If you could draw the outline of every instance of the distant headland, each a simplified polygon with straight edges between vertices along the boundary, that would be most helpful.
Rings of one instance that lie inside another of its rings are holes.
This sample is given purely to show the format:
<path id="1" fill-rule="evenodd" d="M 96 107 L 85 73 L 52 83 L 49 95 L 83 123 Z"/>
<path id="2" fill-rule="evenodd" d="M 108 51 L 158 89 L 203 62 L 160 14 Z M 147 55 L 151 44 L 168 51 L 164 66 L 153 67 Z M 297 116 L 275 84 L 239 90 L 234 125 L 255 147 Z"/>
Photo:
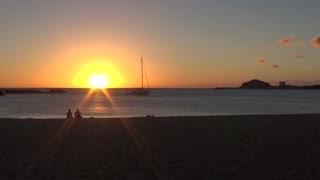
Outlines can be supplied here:
<path id="1" fill-rule="evenodd" d="M 45 92 L 35 89 L 4 89 L 0 91 L 4 92 L 2 93 L 5 94 L 29 94 L 44 93 L 66 93 L 65 90 L 61 89 L 51 89 L 47 92 Z"/>
<path id="2" fill-rule="evenodd" d="M 239 88 L 242 89 L 272 89 L 273 87 L 268 83 L 260 80 L 254 79 L 255 80 L 251 80 L 242 84 Z"/>
<path id="3" fill-rule="evenodd" d="M 279 82 L 279 86 L 272 86 L 272 85 L 268 83 L 257 79 L 254 79 L 243 83 L 242 84 L 240 87 L 217 87 L 214 89 L 320 89 L 320 85 L 300 86 L 287 85 L 285 81 L 281 81 Z"/>

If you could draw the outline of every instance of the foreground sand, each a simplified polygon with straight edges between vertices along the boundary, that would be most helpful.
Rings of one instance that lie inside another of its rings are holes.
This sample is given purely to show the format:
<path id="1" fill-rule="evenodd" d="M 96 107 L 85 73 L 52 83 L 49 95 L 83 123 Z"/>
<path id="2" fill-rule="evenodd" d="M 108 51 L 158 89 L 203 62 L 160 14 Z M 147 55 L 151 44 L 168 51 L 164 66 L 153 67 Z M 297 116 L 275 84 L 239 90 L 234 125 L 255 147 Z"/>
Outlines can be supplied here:
<path id="1" fill-rule="evenodd" d="M 0 119 L 0 179 L 118 179 L 320 179 L 320 115 L 266 115 L 264 116 L 228 116 L 194 117 L 137 118 L 113 119 L 84 119 L 76 120 L 54 119 Z"/>

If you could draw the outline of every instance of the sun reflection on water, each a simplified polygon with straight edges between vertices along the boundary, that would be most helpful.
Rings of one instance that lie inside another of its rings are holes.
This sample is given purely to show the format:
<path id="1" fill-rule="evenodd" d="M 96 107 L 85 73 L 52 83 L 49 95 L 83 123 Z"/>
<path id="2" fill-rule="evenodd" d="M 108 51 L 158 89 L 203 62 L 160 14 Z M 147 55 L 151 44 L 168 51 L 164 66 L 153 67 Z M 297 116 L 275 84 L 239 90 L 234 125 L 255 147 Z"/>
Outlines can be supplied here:
<path id="1" fill-rule="evenodd" d="M 118 112 L 118 107 L 117 105 L 110 94 L 109 93 L 107 89 L 101 88 L 91 88 L 82 100 L 79 106 L 79 108 L 84 109 L 86 109 L 86 112 L 93 114 L 97 114 L 97 115 L 101 113 L 114 114 Z"/>
<path id="2" fill-rule="evenodd" d="M 97 106 L 93 105 L 89 107 L 89 111 L 92 112 L 101 112 L 106 110 L 107 108 L 103 106 Z"/>

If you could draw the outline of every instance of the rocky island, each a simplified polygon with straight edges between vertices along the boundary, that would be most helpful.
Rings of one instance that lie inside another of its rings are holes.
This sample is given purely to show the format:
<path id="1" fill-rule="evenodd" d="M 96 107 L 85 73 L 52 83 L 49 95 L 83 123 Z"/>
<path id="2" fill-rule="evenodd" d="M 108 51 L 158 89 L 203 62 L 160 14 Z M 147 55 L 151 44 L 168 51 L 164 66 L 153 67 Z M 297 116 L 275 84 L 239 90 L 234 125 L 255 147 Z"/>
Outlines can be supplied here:
<path id="1" fill-rule="evenodd" d="M 273 87 L 268 83 L 260 80 L 254 79 L 255 80 L 251 80 L 242 84 L 240 87 L 240 89 L 273 89 Z"/>

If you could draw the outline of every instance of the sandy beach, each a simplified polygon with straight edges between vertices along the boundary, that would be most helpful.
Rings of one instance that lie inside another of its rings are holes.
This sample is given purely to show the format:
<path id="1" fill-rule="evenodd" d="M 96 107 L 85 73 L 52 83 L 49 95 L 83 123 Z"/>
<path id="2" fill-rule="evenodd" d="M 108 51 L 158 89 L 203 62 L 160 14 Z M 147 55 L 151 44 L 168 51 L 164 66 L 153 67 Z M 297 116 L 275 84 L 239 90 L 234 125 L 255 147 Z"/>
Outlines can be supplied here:
<path id="1" fill-rule="evenodd" d="M 259 115 L 237 116 L 185 117 L 151 117 L 102 119 L 94 118 L 65 120 L 67 119 L 0 119 L 0 179 L 124 179 L 320 179 L 320 114 L 309 115 Z"/>

